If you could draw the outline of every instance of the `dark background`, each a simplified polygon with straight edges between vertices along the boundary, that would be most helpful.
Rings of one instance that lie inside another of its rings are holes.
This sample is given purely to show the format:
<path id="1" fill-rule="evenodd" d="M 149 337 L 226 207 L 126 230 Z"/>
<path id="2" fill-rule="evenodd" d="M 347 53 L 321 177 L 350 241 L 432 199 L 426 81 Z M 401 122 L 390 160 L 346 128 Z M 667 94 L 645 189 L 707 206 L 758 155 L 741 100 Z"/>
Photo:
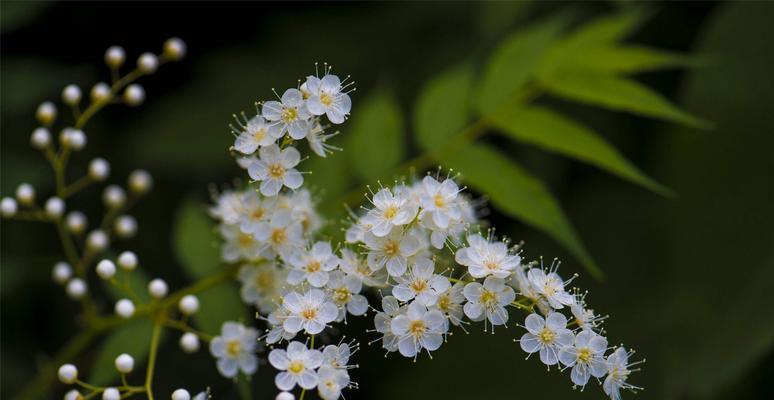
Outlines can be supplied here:
<path id="1" fill-rule="evenodd" d="M 583 276 L 575 283 L 590 290 L 589 300 L 598 311 L 612 315 L 606 325 L 612 343 L 623 341 L 648 360 L 642 372 L 632 376 L 632 383 L 647 387 L 636 399 L 761 399 L 774 397 L 774 358 L 770 357 L 774 334 L 774 234 L 774 131 L 774 42 L 772 3 L 655 3 L 655 15 L 630 41 L 657 47 L 711 55 L 714 62 L 700 69 L 651 73 L 638 78 L 689 111 L 716 124 L 715 130 L 703 131 L 548 99 L 599 131 L 640 168 L 678 193 L 674 200 L 661 197 L 587 166 L 506 141 L 496 143 L 549 184 L 607 277 L 605 283 Z M 208 185 L 227 183 L 242 175 L 226 152 L 230 139 L 226 126 L 232 112 L 249 108 L 254 100 L 271 96 L 269 88 L 291 86 L 310 71 L 314 61 L 330 61 L 338 71 L 352 74 L 359 84 L 352 103 L 379 86 L 394 89 L 408 112 L 422 83 L 452 63 L 482 57 L 507 33 L 539 16 L 570 8 L 589 18 L 616 9 L 615 3 L 287 3 L 283 4 L 201 3 L 2 3 L 1 195 L 10 196 L 19 182 L 32 182 L 43 199 L 51 192 L 49 172 L 41 156 L 28 145 L 36 105 L 47 99 L 57 100 L 62 87 L 71 82 L 86 88 L 108 77 L 100 59 L 108 45 L 119 44 L 127 49 L 130 62 L 142 51 L 158 51 L 165 37 L 180 36 L 189 44 L 189 57 L 142 81 L 149 97 L 141 109 L 108 108 L 89 125 L 87 149 L 73 157 L 74 177 L 83 172 L 90 158 L 104 155 L 112 164 L 111 182 L 122 183 L 129 171 L 140 166 L 151 171 L 157 181 L 153 192 L 133 213 L 140 221 L 140 234 L 126 245 L 140 254 L 151 274 L 166 278 L 173 288 L 186 284 L 170 243 L 175 208 L 187 197 L 208 201 Z M 547 373 L 535 359 L 525 361 L 511 330 L 491 337 L 474 327 L 469 335 L 457 331 L 431 360 L 423 358 L 417 362 L 394 356 L 384 359 L 377 348 L 365 346 L 356 359 L 362 366 L 352 374 L 362 389 L 346 393 L 348 399 L 493 398 L 600 398 L 603 392 L 594 383 L 582 393 L 572 391 L 568 374 Z M 54 352 L 77 329 L 72 317 L 78 309 L 50 280 L 50 266 L 61 257 L 57 238 L 49 226 L 2 221 L 1 397 L 10 396 L 35 374 L 36 365 Z M 178 386 L 212 385 L 217 398 L 236 398 L 232 385 L 218 375 L 207 351 L 184 357 L 171 338 L 161 350 L 155 387 L 161 398 Z M 493 211 L 490 217 L 501 232 L 526 240 L 526 254 L 564 257 L 566 273 L 583 270 L 550 238 Z M 274 398 L 273 369 L 263 365 L 253 382 L 255 398 Z M 98 209 L 96 188 L 77 196 L 84 209 Z M 352 323 L 347 331 L 368 342 L 362 333 L 371 321 Z M 76 363 L 85 366 L 93 356 L 88 350 Z M 57 384 L 52 399 L 65 391 Z"/>

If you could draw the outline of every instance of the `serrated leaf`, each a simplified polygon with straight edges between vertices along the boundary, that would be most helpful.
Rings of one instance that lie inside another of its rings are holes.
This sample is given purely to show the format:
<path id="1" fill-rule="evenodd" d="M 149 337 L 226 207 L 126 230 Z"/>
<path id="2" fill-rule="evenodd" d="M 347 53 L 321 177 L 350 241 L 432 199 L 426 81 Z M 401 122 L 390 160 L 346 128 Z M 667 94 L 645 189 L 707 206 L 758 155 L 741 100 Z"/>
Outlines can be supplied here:
<path id="1" fill-rule="evenodd" d="M 603 274 L 586 250 L 558 203 L 542 182 L 520 166 L 489 146 L 475 144 L 443 161 L 461 173 L 462 180 L 478 191 L 487 195 L 496 208 L 533 226 L 547 233 L 567 248 L 594 277 L 601 278 Z"/>
<path id="2" fill-rule="evenodd" d="M 463 66 L 443 73 L 426 84 L 418 97 L 415 108 L 414 117 L 414 127 L 420 146 L 425 149 L 434 149 L 444 145 L 448 140 L 464 128 L 470 117 L 469 106 L 470 92 L 472 80 L 472 72 L 469 67 Z"/>
<path id="3" fill-rule="evenodd" d="M 640 46 L 606 46 L 589 49 L 582 56 L 572 60 L 572 68 L 610 74 L 627 74 L 645 72 L 663 69 L 685 67 L 695 67 L 701 65 L 706 61 L 690 55 L 671 52 Z"/>
<path id="4" fill-rule="evenodd" d="M 543 107 L 535 106 L 522 106 L 508 112 L 502 112 L 492 116 L 491 122 L 505 134 L 519 141 L 534 145 L 596 166 L 627 180 L 664 195 L 670 195 L 671 191 L 644 174 L 601 137 L 590 129 L 567 117 Z"/>
<path id="5" fill-rule="evenodd" d="M 495 50 L 487 63 L 483 79 L 479 87 L 477 107 L 482 115 L 487 115 L 505 104 L 520 91 L 533 75 L 544 54 L 565 23 L 566 18 L 553 18 L 513 34 L 503 41 Z"/>
<path id="6" fill-rule="evenodd" d="M 135 359 L 135 365 L 143 365 L 149 353 L 153 324 L 148 318 L 129 320 L 111 332 L 100 346 L 89 375 L 88 382 L 93 385 L 104 386 L 118 382 L 119 375 L 115 367 L 115 358 L 122 353 L 127 353 Z"/>
<path id="7" fill-rule="evenodd" d="M 404 126 L 403 115 L 397 102 L 393 95 L 385 92 L 377 92 L 363 102 L 351 119 L 351 129 L 347 134 L 348 140 L 345 146 L 345 153 L 349 159 L 352 170 L 365 182 L 374 182 L 402 160 L 404 155 L 404 141 L 403 132 Z"/>
<path id="8" fill-rule="evenodd" d="M 711 126 L 708 122 L 693 116 L 674 105 L 659 94 L 648 88 L 634 81 L 619 77 L 596 73 L 576 71 L 572 72 L 565 71 L 553 75 L 540 82 L 550 93 L 568 99 L 619 111 L 624 111 L 639 115 L 661 119 L 680 123 L 698 128 L 706 129 Z"/>

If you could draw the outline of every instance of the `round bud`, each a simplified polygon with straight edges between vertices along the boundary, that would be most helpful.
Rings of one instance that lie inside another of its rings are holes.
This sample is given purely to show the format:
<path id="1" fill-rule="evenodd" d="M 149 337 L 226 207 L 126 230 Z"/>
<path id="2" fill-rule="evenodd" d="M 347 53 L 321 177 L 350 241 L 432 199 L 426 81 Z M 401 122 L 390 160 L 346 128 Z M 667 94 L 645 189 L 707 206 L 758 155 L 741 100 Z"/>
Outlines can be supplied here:
<path id="1" fill-rule="evenodd" d="M 120 355 L 115 359 L 115 365 L 117 370 L 121 373 L 126 374 L 131 373 L 134 367 L 134 361 L 133 357 L 128 354 L 124 353 Z"/>
<path id="2" fill-rule="evenodd" d="M 76 300 L 81 298 L 86 294 L 87 288 L 85 281 L 80 278 L 72 278 L 68 283 L 66 287 L 66 292 L 69 297 Z"/>
<path id="3" fill-rule="evenodd" d="M 4 197 L 0 202 L 0 211 L 4 217 L 11 217 L 15 215 L 18 210 L 18 206 L 15 199 L 8 197 Z"/>
<path id="4" fill-rule="evenodd" d="M 130 238 L 134 236 L 137 230 L 137 222 L 135 218 L 129 215 L 122 215 L 117 218 L 114 224 L 114 229 L 117 236 L 124 239 Z"/>
<path id="5" fill-rule="evenodd" d="M 63 364 L 58 370 L 58 377 L 61 382 L 67 384 L 72 384 L 77 380 L 78 376 L 78 371 L 76 367 L 72 364 Z"/>
<path id="6" fill-rule="evenodd" d="M 119 46 L 111 46 L 106 50 L 105 57 L 105 63 L 112 69 L 116 69 L 123 65 L 126 56 L 123 48 Z"/>
<path id="7" fill-rule="evenodd" d="M 132 301 L 128 299 L 121 299 L 115 303 L 115 313 L 120 317 L 126 319 L 131 318 L 135 311 L 135 307 Z M 118 360 L 115 361 L 118 363 Z"/>
<path id="8" fill-rule="evenodd" d="M 93 86 L 90 93 L 92 102 L 99 103 L 108 101 L 111 97 L 111 89 L 108 84 L 103 82 L 99 82 Z"/>
<path id="9" fill-rule="evenodd" d="M 72 269 L 70 265 L 65 262 L 57 262 L 54 266 L 52 270 L 52 278 L 55 282 L 59 284 L 63 284 L 67 282 L 71 278 L 72 274 Z"/>
<path id="10" fill-rule="evenodd" d="M 145 96 L 145 91 L 141 85 L 137 84 L 130 84 L 125 90 L 123 94 L 123 98 L 125 103 L 131 106 L 137 106 L 143 103 Z"/>
<path id="11" fill-rule="evenodd" d="M 21 183 L 17 188 L 16 193 L 16 197 L 21 204 L 29 206 L 34 203 L 35 194 L 35 190 L 30 184 L 26 183 Z"/>
<path id="12" fill-rule="evenodd" d="M 109 175 L 110 171 L 110 165 L 105 159 L 101 158 L 94 158 L 90 163 L 88 169 L 88 173 L 90 178 L 96 181 L 102 181 L 106 179 Z"/>
<path id="13" fill-rule="evenodd" d="M 106 187 L 103 193 L 103 200 L 106 205 L 110 208 L 115 208 L 119 207 L 123 205 L 126 199 L 126 195 L 123 189 L 116 185 L 111 185 Z"/>
<path id="14" fill-rule="evenodd" d="M 39 127 L 34 130 L 30 138 L 30 142 L 32 146 L 38 149 L 44 149 L 50 145 L 51 141 L 51 136 L 49 130 L 43 127 Z"/>
<path id="15" fill-rule="evenodd" d="M 291 393 L 286 391 L 282 391 L 284 392 L 280 392 L 276 397 L 275 400 L 295 400 L 295 396 Z"/>
<path id="16" fill-rule="evenodd" d="M 46 101 L 39 105 L 36 111 L 36 118 L 42 125 L 46 126 L 50 126 L 55 120 L 57 116 L 57 110 L 55 105 L 51 102 Z"/>
<path id="17" fill-rule="evenodd" d="M 129 190 L 135 193 L 143 194 L 150 190 L 153 184 L 153 180 L 151 175 L 147 171 L 140 169 L 138 169 L 131 172 L 128 179 L 128 184 Z"/>
<path id="18" fill-rule="evenodd" d="M 199 338 L 194 333 L 188 332 L 181 336 L 179 343 L 182 350 L 186 353 L 191 354 L 196 352 L 199 350 L 200 346 Z"/>
<path id="19" fill-rule="evenodd" d="M 111 388 L 106 388 L 103 392 L 102 396 L 102 400 L 119 400 L 121 399 L 121 395 L 119 390 L 115 388 L 109 387 Z"/>
<path id="20" fill-rule="evenodd" d="M 184 41 L 176 37 L 166 40 L 163 46 L 163 55 L 169 60 L 173 61 L 177 61 L 181 59 L 186 55 L 187 47 Z"/>
<path id="21" fill-rule="evenodd" d="M 56 197 L 50 197 L 46 202 L 44 206 L 46 215 L 52 219 L 57 219 L 61 217 L 65 210 L 65 205 L 64 201 L 60 198 Z"/>
<path id="22" fill-rule="evenodd" d="M 84 398 L 78 390 L 74 389 L 72 389 L 65 394 L 63 399 L 66 400 L 83 400 Z"/>
<path id="23" fill-rule="evenodd" d="M 82 213 L 78 211 L 73 211 L 67 214 L 65 223 L 69 231 L 74 234 L 81 234 L 85 229 L 87 224 L 87 220 L 86 216 Z"/>
<path id="24" fill-rule="evenodd" d="M 97 264 L 96 271 L 99 277 L 105 280 L 108 280 L 114 277 L 116 272 L 116 268 L 115 264 L 111 261 L 107 259 L 103 259 Z"/>
<path id="25" fill-rule="evenodd" d="M 188 315 L 193 315 L 198 311 L 199 307 L 199 301 L 197 297 L 193 295 L 184 295 L 180 300 L 178 305 L 179 309 L 183 314 Z"/>
<path id="26" fill-rule="evenodd" d="M 168 286 L 164 280 L 157 278 L 148 283 L 148 290 L 151 296 L 157 299 L 163 298 L 167 294 L 168 290 Z"/>
<path id="27" fill-rule="evenodd" d="M 173 400 L 189 400 L 191 399 L 190 395 L 188 391 L 184 389 L 177 389 L 172 393 L 171 398 Z"/>
<path id="28" fill-rule="evenodd" d="M 71 84 L 64 88 L 62 95 L 62 99 L 65 104 L 72 106 L 76 105 L 80 102 L 82 94 L 80 89 L 77 85 Z"/>
<path id="29" fill-rule="evenodd" d="M 119 256 L 117 260 L 118 262 L 118 266 L 125 270 L 130 271 L 128 270 L 133 270 L 137 267 L 138 263 L 137 257 L 134 252 L 128 251 L 123 251 Z"/>
<path id="30" fill-rule="evenodd" d="M 137 61 L 137 66 L 140 71 L 144 73 L 148 74 L 152 73 L 156 71 L 158 67 L 158 60 L 157 56 L 151 53 L 147 52 L 140 55 Z"/>
<path id="31" fill-rule="evenodd" d="M 109 245 L 109 239 L 107 235 L 104 231 L 98 229 L 90 232 L 87 237 L 87 247 L 93 251 L 102 251 L 106 249 Z"/>
<path id="32" fill-rule="evenodd" d="M 60 142 L 63 146 L 68 147 L 76 151 L 80 150 L 86 145 L 87 139 L 85 133 L 81 130 L 70 128 L 65 128 L 60 135 Z"/>

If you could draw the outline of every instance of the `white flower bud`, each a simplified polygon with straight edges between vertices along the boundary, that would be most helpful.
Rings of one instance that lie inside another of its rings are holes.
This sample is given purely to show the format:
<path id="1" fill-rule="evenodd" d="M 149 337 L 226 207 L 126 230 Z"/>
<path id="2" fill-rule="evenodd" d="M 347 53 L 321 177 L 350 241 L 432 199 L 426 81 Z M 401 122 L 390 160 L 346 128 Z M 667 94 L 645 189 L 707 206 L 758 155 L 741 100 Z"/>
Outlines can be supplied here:
<path id="1" fill-rule="evenodd" d="M 107 235 L 104 231 L 98 229 L 90 232 L 87 237 L 87 247 L 93 251 L 102 251 L 106 249 L 109 245 L 109 239 Z"/>
<path id="2" fill-rule="evenodd" d="M 58 370 L 58 377 L 61 382 L 65 384 L 72 384 L 77 380 L 78 376 L 78 371 L 76 367 L 72 364 L 63 364 Z"/>
<path id="3" fill-rule="evenodd" d="M 90 178 L 96 181 L 101 181 L 106 180 L 110 173 L 110 165 L 105 159 L 101 158 L 94 158 L 90 163 L 88 169 L 88 173 Z"/>
<path id="4" fill-rule="evenodd" d="M 57 116 L 57 110 L 55 105 L 51 102 L 46 101 L 39 105 L 36 111 L 36 118 L 42 125 L 46 126 L 50 126 L 55 120 Z"/>
<path id="5" fill-rule="evenodd" d="M 65 204 L 63 200 L 57 197 L 50 197 L 46 202 L 44 206 L 46 215 L 50 218 L 57 219 L 61 217 L 65 210 Z"/>
<path id="6" fill-rule="evenodd" d="M 92 102 L 96 103 L 105 102 L 109 100 L 111 96 L 111 89 L 108 84 L 103 82 L 99 82 L 93 86 L 90 93 Z"/>
<path id="7" fill-rule="evenodd" d="M 82 96 L 81 89 L 77 85 L 71 84 L 64 88 L 62 95 L 62 99 L 65 104 L 72 106 L 77 105 L 80 101 Z"/>
<path id="8" fill-rule="evenodd" d="M 114 224 L 114 228 L 116 235 L 120 238 L 126 239 L 132 237 L 136 234 L 137 228 L 137 222 L 135 218 L 131 216 L 127 215 L 122 215 L 117 218 Z"/>
<path id="9" fill-rule="evenodd" d="M 118 266 L 127 271 L 133 270 L 137 267 L 138 261 L 137 257 L 134 252 L 128 251 L 123 251 L 119 256 L 117 260 L 118 262 Z"/>
<path id="10" fill-rule="evenodd" d="M 80 150 L 87 144 L 87 139 L 85 133 L 81 130 L 70 128 L 65 128 L 60 134 L 60 142 L 63 146 L 68 147 L 76 151 Z"/>
<path id="11" fill-rule="evenodd" d="M 80 278 L 72 278 L 68 283 L 65 290 L 68 296 L 73 299 L 77 300 L 83 297 L 87 291 L 87 287 L 85 281 Z"/>
<path id="12" fill-rule="evenodd" d="M 125 353 L 119 355 L 115 360 L 115 365 L 117 370 L 121 373 L 126 374 L 131 373 L 134 367 L 134 361 L 133 357 Z"/>
<path id="13" fill-rule="evenodd" d="M 184 41 L 176 37 L 166 40 L 163 46 L 163 55 L 169 60 L 173 61 L 177 61 L 181 59 L 186 55 L 187 47 Z"/>
<path id="14" fill-rule="evenodd" d="M 54 266 L 52 270 L 52 278 L 55 282 L 59 284 L 63 284 L 67 282 L 71 278 L 72 274 L 72 269 L 70 265 L 65 262 L 57 262 Z"/>
<path id="15" fill-rule="evenodd" d="M 105 62 L 110 68 L 115 69 L 119 68 L 124 62 L 126 57 L 125 52 L 123 48 L 119 46 L 110 46 L 106 51 L 104 58 L 105 58 Z"/>
<path id="16" fill-rule="evenodd" d="M 194 333 L 188 332 L 181 336 L 179 343 L 182 350 L 186 353 L 190 354 L 194 353 L 199 350 L 200 346 L 199 338 Z"/>
<path id="17" fill-rule="evenodd" d="M 148 290 L 151 296 L 157 299 L 163 298 L 167 294 L 168 290 L 168 286 L 164 280 L 157 278 L 148 283 Z"/>
<path id="18" fill-rule="evenodd" d="M 198 311 L 199 307 L 199 301 L 197 297 L 193 295 L 184 295 L 180 300 L 178 306 L 180 311 L 184 314 L 189 316 L 194 314 Z"/>
<path id="19" fill-rule="evenodd" d="M 189 392 L 186 390 L 181 388 L 174 391 L 171 396 L 171 400 L 190 400 L 191 398 Z"/>
<path id="20" fill-rule="evenodd" d="M 156 71 L 158 67 L 158 60 L 157 56 L 151 53 L 147 52 L 140 55 L 137 61 L 137 66 L 140 71 L 144 73 L 148 74 L 152 73 Z"/>
<path id="21" fill-rule="evenodd" d="M 291 393 L 286 391 L 282 391 L 284 392 L 280 392 L 276 397 L 275 400 L 295 400 L 295 396 Z"/>
<path id="22" fill-rule="evenodd" d="M 19 202 L 24 205 L 30 206 L 34 203 L 35 195 L 35 190 L 30 184 L 26 183 L 21 183 L 17 188 L 16 193 L 16 197 Z"/>
<path id="23" fill-rule="evenodd" d="M 107 259 L 103 259 L 97 264 L 96 271 L 99 277 L 105 280 L 108 280 L 114 277 L 116 272 L 116 268 L 115 264 L 111 261 Z"/>
<path id="24" fill-rule="evenodd" d="M 120 317 L 126 319 L 131 318 L 135 311 L 135 306 L 131 300 L 127 299 L 121 299 L 116 302 L 114 309 L 115 313 Z M 115 363 L 118 365 L 118 358 Z"/>
<path id="25" fill-rule="evenodd" d="M 51 135 L 48 129 L 41 127 L 34 130 L 31 136 L 30 141 L 31 145 L 35 148 L 40 149 L 44 149 L 50 145 L 51 141 Z"/>
<path id="26" fill-rule="evenodd" d="M 67 214 L 65 223 L 67 228 L 71 233 L 76 234 L 81 234 L 85 229 L 87 224 L 87 220 L 86 216 L 82 213 L 78 211 L 73 211 Z"/>
<path id="27" fill-rule="evenodd" d="M 119 207 L 123 205 L 126 199 L 126 195 L 123 189 L 116 185 L 111 185 L 106 187 L 103 193 L 103 200 L 107 207 L 111 208 L 115 208 Z"/>
<path id="28" fill-rule="evenodd" d="M 15 215 L 18 210 L 18 206 L 15 199 L 8 197 L 4 197 L 0 202 L 0 211 L 4 217 L 11 217 Z"/>
<path id="29" fill-rule="evenodd" d="M 150 190 L 153 184 L 153 180 L 151 175 L 147 171 L 140 169 L 138 169 L 131 172 L 128 179 L 128 184 L 129 190 L 135 193 L 139 194 L 143 194 Z"/>
<path id="30" fill-rule="evenodd" d="M 131 106 L 137 106 L 143 103 L 145 96 L 145 90 L 141 85 L 137 84 L 130 84 L 125 90 L 123 94 L 123 98 L 125 103 Z"/>
<path id="31" fill-rule="evenodd" d="M 121 395 L 119 390 L 115 388 L 111 387 L 104 389 L 102 396 L 102 400 L 119 400 L 121 399 Z"/>
<path id="32" fill-rule="evenodd" d="M 74 389 L 72 389 L 65 394 L 63 398 L 65 400 L 83 400 L 84 398 L 78 390 Z"/>

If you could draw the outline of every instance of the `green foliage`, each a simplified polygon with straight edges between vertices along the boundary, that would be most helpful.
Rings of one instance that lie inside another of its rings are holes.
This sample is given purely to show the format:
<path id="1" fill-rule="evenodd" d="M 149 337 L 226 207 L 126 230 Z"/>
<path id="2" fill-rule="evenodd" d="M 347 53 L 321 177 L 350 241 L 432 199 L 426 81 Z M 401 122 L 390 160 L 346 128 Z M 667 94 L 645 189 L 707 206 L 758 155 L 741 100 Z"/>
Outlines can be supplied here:
<path id="1" fill-rule="evenodd" d="M 118 382 L 119 374 L 115 367 L 115 358 L 122 353 L 127 353 L 133 357 L 136 365 L 142 365 L 148 356 L 150 348 L 150 343 L 153 326 L 150 320 L 145 318 L 131 320 L 112 331 L 100 346 L 89 375 L 88 382 L 93 385 L 104 386 Z"/>
<path id="2" fill-rule="evenodd" d="M 471 85 L 473 77 L 471 69 L 464 65 L 444 73 L 429 82 L 423 89 L 419 96 L 415 106 L 414 128 L 420 145 L 423 149 L 431 150 L 444 145 L 465 127 L 469 120 L 470 114 L 469 106 Z"/>
<path id="3" fill-rule="evenodd" d="M 118 267 L 114 278 L 118 286 L 108 283 L 104 283 L 109 295 L 115 300 L 123 298 L 129 298 L 133 301 L 138 301 L 142 303 L 148 303 L 151 299 L 148 290 L 148 283 L 151 281 L 146 272 L 140 269 L 136 269 L 132 271 L 126 271 Z M 126 290 L 127 286 L 130 294 Z"/>
<path id="4" fill-rule="evenodd" d="M 354 172 L 365 182 L 372 182 L 381 178 L 403 159 L 405 150 L 403 134 L 404 124 L 403 117 L 398 104 L 393 95 L 386 92 L 380 91 L 363 100 L 356 113 L 351 120 L 351 128 L 347 135 L 348 136 L 346 146 L 350 150 L 346 152 Z"/>
<path id="5" fill-rule="evenodd" d="M 219 252 L 218 240 L 212 221 L 206 213 L 201 205 L 190 199 L 184 201 L 179 209 L 175 224 L 175 252 L 186 274 L 192 279 L 199 279 L 217 272 L 223 267 Z M 230 320 L 245 320 L 249 319 L 249 313 L 239 297 L 239 290 L 233 282 L 228 282 L 199 293 L 200 309 L 194 318 L 200 329 L 210 334 L 219 333 L 222 322 Z"/>

